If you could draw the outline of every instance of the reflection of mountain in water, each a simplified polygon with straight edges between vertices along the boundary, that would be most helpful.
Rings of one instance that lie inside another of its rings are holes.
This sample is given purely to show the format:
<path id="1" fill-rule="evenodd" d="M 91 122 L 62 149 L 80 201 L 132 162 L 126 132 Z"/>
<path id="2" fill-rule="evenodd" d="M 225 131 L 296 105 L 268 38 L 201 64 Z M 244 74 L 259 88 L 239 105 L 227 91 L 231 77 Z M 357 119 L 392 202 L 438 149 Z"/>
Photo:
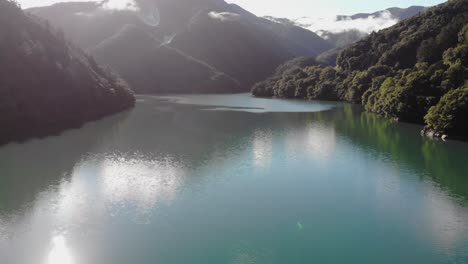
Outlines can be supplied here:
<path id="1" fill-rule="evenodd" d="M 61 182 L 70 178 L 76 165 L 103 143 L 107 137 L 111 134 L 128 115 L 128 113 L 122 113 L 97 122 L 87 124 L 82 128 L 65 132 L 61 135 L 38 140 L 32 140 L 22 144 L 11 144 L 0 148 L 0 168 L 2 168 L 0 180 L 0 215 L 11 210 L 17 210 L 25 206 L 29 206 L 39 193 L 45 191 L 49 188 L 53 188 Z"/>

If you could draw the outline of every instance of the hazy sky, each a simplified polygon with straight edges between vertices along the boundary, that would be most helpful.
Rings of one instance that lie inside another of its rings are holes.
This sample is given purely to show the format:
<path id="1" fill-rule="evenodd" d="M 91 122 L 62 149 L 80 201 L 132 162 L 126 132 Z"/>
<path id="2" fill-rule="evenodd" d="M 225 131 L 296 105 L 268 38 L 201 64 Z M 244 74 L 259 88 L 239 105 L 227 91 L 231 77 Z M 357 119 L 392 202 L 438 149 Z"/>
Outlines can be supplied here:
<path id="1" fill-rule="evenodd" d="M 235 3 L 256 14 L 261 16 L 268 15 L 279 17 L 298 18 L 303 16 L 322 17 L 341 14 L 348 15 L 363 12 L 372 12 L 395 6 L 400 7 L 407 7 L 411 5 L 417 5 L 430 6 L 445 2 L 445 0 L 228 0 L 228 2 Z M 23 8 L 46 5 L 58 2 L 71 1 L 69 0 L 18 0 Z M 114 1 L 129 1 L 127 0 L 111 0 Z"/>

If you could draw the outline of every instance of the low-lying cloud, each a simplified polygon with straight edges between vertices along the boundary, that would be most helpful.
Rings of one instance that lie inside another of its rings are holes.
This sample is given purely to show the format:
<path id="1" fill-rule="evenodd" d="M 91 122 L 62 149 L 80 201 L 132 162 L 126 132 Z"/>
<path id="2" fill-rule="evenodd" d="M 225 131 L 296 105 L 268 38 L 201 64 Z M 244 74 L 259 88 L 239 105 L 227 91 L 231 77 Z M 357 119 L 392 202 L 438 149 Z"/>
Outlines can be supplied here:
<path id="1" fill-rule="evenodd" d="M 132 11 L 136 13 L 142 22 L 150 26 L 157 27 L 160 23 L 160 14 L 159 10 L 156 5 L 155 1 L 149 0 L 103 0 L 99 1 L 96 1 L 96 9 L 89 11 L 81 12 L 76 12 L 75 15 L 92 18 L 93 17 L 106 14 L 113 11 Z"/>
<path id="2" fill-rule="evenodd" d="M 310 18 L 301 18 L 293 21 L 300 26 L 308 29 L 319 34 L 323 34 L 323 32 L 336 33 L 340 33 L 348 31 L 354 31 L 356 30 L 368 34 L 372 33 L 374 31 L 378 31 L 382 29 L 390 27 L 394 25 L 399 22 L 398 18 L 393 17 L 389 11 L 382 11 L 376 15 L 365 18 L 352 19 L 351 17 L 346 17 L 341 19 L 340 21 L 337 17 L 329 18 L 314 19 Z"/>
<path id="3" fill-rule="evenodd" d="M 105 9 L 116 10 L 131 10 L 136 11 L 139 9 L 137 3 L 133 0 L 105 0 L 101 2 L 100 3 L 101 7 Z"/>
<path id="4" fill-rule="evenodd" d="M 138 8 L 138 14 L 141 20 L 147 25 L 155 27 L 159 25 L 161 19 L 160 12 L 156 4 L 156 1 L 146 0 L 134 0 L 135 3 Z"/>
<path id="5" fill-rule="evenodd" d="M 213 11 L 208 13 L 208 16 L 212 18 L 213 19 L 224 21 L 237 21 L 240 17 L 240 15 L 235 13 L 225 12 L 215 12 Z"/>

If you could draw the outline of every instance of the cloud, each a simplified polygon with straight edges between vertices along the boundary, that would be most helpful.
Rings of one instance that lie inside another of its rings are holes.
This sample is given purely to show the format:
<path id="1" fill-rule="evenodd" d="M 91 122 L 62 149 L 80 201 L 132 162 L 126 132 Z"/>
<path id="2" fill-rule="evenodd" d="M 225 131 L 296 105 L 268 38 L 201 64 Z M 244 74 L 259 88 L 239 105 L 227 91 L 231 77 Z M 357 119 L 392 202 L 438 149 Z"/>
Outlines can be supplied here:
<path id="1" fill-rule="evenodd" d="M 105 9 L 116 10 L 131 10 L 136 11 L 139 9 L 137 3 L 133 0 L 105 0 L 101 2 L 101 7 Z"/>
<path id="2" fill-rule="evenodd" d="M 237 21 L 240 17 L 240 15 L 235 13 L 225 12 L 215 12 L 213 11 L 208 14 L 211 18 L 223 21 Z"/>
<path id="3" fill-rule="evenodd" d="M 94 0 L 97 4 L 95 10 L 87 11 L 85 12 L 81 11 L 74 14 L 80 16 L 87 17 L 91 18 L 100 15 L 105 15 L 109 13 L 109 12 L 126 10 L 135 12 L 143 23 L 155 27 L 159 25 L 160 21 L 160 14 L 159 10 L 156 5 L 155 1 L 149 0 Z"/>
<path id="4" fill-rule="evenodd" d="M 101 8 L 109 10 L 127 10 L 136 11 L 140 19 L 147 25 L 155 27 L 159 25 L 160 21 L 160 14 L 159 10 L 156 5 L 156 1 L 146 0 L 105 0 L 101 2 Z"/>
<path id="5" fill-rule="evenodd" d="M 396 18 L 388 11 L 382 11 L 376 15 L 365 18 L 352 19 L 348 17 L 338 21 L 337 17 L 316 19 L 306 18 L 308 17 L 301 18 L 294 21 L 296 23 L 300 26 L 308 29 L 319 34 L 323 34 L 324 31 L 332 33 L 341 33 L 343 32 L 357 30 L 368 34 L 374 31 L 378 31 L 382 29 L 390 27 L 394 25 L 400 21 Z"/>
<path id="6" fill-rule="evenodd" d="M 146 24 L 150 26 L 157 27 L 160 23 L 161 18 L 159 9 L 158 8 L 156 4 L 156 1 L 144 0 L 135 0 L 135 2 L 139 10 L 138 14 L 141 20 Z"/>

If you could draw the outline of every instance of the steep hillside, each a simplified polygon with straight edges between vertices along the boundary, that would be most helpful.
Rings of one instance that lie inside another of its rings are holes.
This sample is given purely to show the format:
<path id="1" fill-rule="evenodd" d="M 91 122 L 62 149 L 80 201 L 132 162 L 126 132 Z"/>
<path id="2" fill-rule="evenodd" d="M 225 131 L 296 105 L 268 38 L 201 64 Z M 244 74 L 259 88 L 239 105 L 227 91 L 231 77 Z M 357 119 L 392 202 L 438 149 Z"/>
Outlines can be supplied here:
<path id="1" fill-rule="evenodd" d="M 92 50 L 98 60 L 104 63 L 111 65 L 118 71 L 122 73 L 122 77 L 126 79 L 132 87 L 136 87 L 135 91 L 139 93 L 183 93 L 198 92 L 202 93 L 241 92 L 241 87 L 237 81 L 212 67 L 191 57 L 176 49 L 163 44 L 154 38 L 142 29 L 132 25 L 127 25 L 121 31 L 111 38 L 104 41 Z M 134 52 L 128 53 L 119 53 L 131 46 Z"/>
<path id="2" fill-rule="evenodd" d="M 275 77 L 278 81 L 272 83 L 271 79 L 255 86 L 252 92 L 258 96 L 272 96 L 343 100 L 363 104 L 367 110 L 396 120 L 427 124 L 426 131 L 431 131 L 438 135 L 447 134 L 452 137 L 468 138 L 466 116 L 468 105 L 467 94 L 468 82 L 468 2 L 464 0 L 451 0 L 392 27 L 371 35 L 341 52 L 337 58 L 337 68 L 314 66 L 300 69 Z M 306 90 L 307 94 L 302 93 Z"/>
<path id="3" fill-rule="evenodd" d="M 58 132 L 67 128 L 79 126 L 85 122 L 98 119 L 102 117 L 131 107 L 134 103 L 134 97 L 124 82 L 99 66 L 94 59 L 68 43 L 60 32 L 54 32 L 47 24 L 26 15 L 12 1 L 0 0 L 0 122 L 2 126 L 0 133 L 0 144 L 15 140 L 22 140 L 34 136 L 42 136 Z"/>
<path id="4" fill-rule="evenodd" d="M 274 71 L 275 67 L 287 60 L 299 56 L 315 56 L 331 48 L 331 45 L 312 32 L 295 26 L 285 26 L 256 16 L 235 5 L 228 4 L 222 0 L 141 0 L 136 8 L 121 10 L 110 9 L 95 3 L 62 3 L 47 7 L 28 9 L 29 12 L 49 20 L 52 25 L 63 29 L 70 38 L 85 49 L 107 54 L 114 52 L 116 47 L 121 48 L 117 53 L 129 56 L 134 53 L 138 56 L 139 52 L 135 52 L 130 45 L 111 45 L 110 41 L 118 39 L 124 27 L 130 24 L 142 30 L 151 36 L 145 46 L 154 46 L 154 41 L 175 49 L 170 58 L 175 60 L 174 65 L 191 57 L 193 62 L 188 64 L 189 69 L 180 68 L 178 74 L 173 73 L 171 67 L 158 66 L 159 75 L 168 77 L 165 83 L 177 82 L 182 78 L 191 79 L 184 73 L 193 72 L 195 61 L 200 62 L 198 71 L 206 71 L 207 67 L 215 71 L 217 76 L 229 76 L 240 84 L 244 92 L 256 81 L 263 79 Z M 205 79 L 193 80 L 193 86 L 189 92 L 201 92 L 208 91 L 225 92 L 229 90 L 233 92 L 240 91 L 235 85 L 229 84 L 229 89 L 222 82 L 212 82 L 210 74 L 205 74 Z M 101 61 L 109 64 L 125 77 L 132 75 L 127 69 L 143 67 L 137 64 L 120 67 L 118 59 Z M 152 86 L 159 81 L 145 82 L 133 87 L 136 91 L 155 92 L 166 91 L 167 88 Z M 169 53 L 168 49 L 152 49 L 157 53 L 162 51 Z M 149 55 L 147 59 L 157 59 L 159 55 Z M 163 61 L 153 61 L 150 65 L 163 64 Z M 209 88 L 202 88 L 206 83 L 215 84 Z M 142 79 L 149 80 L 153 75 Z M 111 46 L 113 50 L 104 51 Z M 100 60 L 105 56 L 97 56 Z M 182 91 L 175 88 L 174 92 Z M 137 63 L 135 59 L 128 60 Z M 107 45 L 100 45 L 103 41 Z M 181 55 L 177 59 L 176 53 Z M 166 60 L 166 64 L 171 62 Z"/>

